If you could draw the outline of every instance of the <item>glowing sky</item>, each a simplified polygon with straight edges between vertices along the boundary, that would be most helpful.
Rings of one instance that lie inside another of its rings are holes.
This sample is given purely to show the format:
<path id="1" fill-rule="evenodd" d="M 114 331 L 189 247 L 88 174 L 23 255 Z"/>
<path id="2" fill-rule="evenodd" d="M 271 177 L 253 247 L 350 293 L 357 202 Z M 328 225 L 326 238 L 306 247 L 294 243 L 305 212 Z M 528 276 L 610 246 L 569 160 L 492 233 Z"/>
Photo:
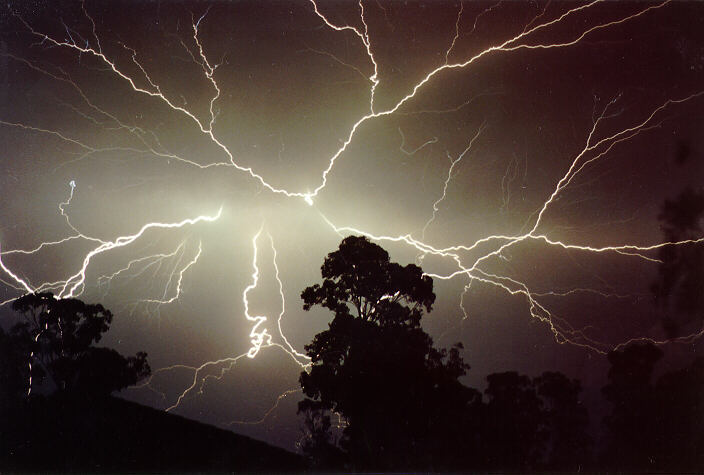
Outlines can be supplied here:
<path id="1" fill-rule="evenodd" d="M 321 263 L 344 235 L 364 233 L 386 248 L 396 262 L 418 261 L 435 279 L 437 303 L 423 325 L 441 346 L 463 341 L 472 370 L 466 382 L 477 386 L 488 372 L 515 369 L 531 374 L 556 369 L 593 383 L 604 367 L 600 354 L 632 339 L 652 338 L 677 357 L 688 357 L 699 345 L 697 324 L 683 329 L 679 343 L 667 343 L 649 288 L 657 273 L 657 249 L 663 239 L 657 217 L 663 202 L 689 186 L 700 187 L 704 176 L 704 5 L 700 2 L 385 2 L 380 0 L 300 2 L 12 2 L 0 11 L 0 253 L 0 317 L 11 323 L 11 300 L 39 288 L 102 303 L 117 315 L 104 342 L 127 354 L 146 349 L 155 374 L 148 385 L 123 391 L 125 397 L 292 448 L 300 426 L 295 414 L 303 347 L 331 319 L 324 311 L 302 312 L 300 290 L 318 280 Z"/>

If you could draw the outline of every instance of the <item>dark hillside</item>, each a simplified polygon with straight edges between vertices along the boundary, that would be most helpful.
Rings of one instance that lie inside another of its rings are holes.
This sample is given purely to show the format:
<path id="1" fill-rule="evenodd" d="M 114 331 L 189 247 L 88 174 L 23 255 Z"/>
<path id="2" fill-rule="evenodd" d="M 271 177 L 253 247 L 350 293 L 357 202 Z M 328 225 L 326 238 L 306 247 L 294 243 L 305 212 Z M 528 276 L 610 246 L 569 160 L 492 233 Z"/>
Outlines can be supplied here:
<path id="1" fill-rule="evenodd" d="M 292 472 L 303 468 L 302 459 L 295 454 L 231 432 L 116 398 L 94 399 L 56 398 L 38 398 L 2 417 L 0 439 L 1 446 L 0 471 L 123 472 L 187 472 L 191 471 L 250 472 Z"/>

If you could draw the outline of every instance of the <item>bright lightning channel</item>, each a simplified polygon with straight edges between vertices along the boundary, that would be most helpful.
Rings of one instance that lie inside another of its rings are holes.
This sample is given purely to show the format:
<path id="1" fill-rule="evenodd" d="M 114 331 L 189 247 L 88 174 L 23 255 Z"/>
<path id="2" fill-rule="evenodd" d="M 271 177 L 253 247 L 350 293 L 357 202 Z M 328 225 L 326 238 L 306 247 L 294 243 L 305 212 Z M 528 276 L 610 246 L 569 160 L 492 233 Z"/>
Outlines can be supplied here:
<path id="1" fill-rule="evenodd" d="M 218 66 L 209 60 L 199 36 L 208 12 L 196 19 L 192 17 L 193 40 L 196 47 L 195 53 L 182 42 L 192 59 L 201 66 L 204 76 L 214 91 L 209 100 L 208 116 L 204 121 L 186 108 L 173 102 L 153 80 L 138 58 L 137 52 L 123 45 L 131 53 L 131 60 L 142 75 L 139 79 L 124 72 L 103 51 L 96 33 L 96 24 L 84 7 L 84 13 L 91 23 L 95 46 L 78 44 L 69 33 L 69 40 L 58 40 L 36 31 L 24 20 L 19 18 L 31 33 L 46 43 L 95 57 L 136 92 L 154 98 L 173 111 L 185 115 L 223 152 L 228 160 L 204 165 L 171 153 L 163 147 L 156 134 L 125 124 L 93 104 L 79 87 L 66 73 L 56 74 L 24 59 L 8 56 L 34 70 L 70 85 L 93 112 L 138 138 L 145 148 L 95 148 L 61 132 L 0 120 L 3 125 L 51 135 L 81 148 L 85 152 L 79 159 L 104 151 L 135 151 L 149 153 L 161 158 L 172 159 L 203 169 L 213 166 L 232 167 L 247 174 L 265 189 L 273 193 L 303 200 L 309 207 L 324 188 L 337 160 L 344 154 L 362 124 L 373 119 L 398 113 L 428 83 L 442 71 L 466 68 L 492 53 L 539 49 L 555 49 L 573 46 L 595 31 L 622 24 L 667 5 L 671 0 L 647 5 L 638 12 L 589 27 L 564 42 L 531 44 L 526 41 L 535 33 L 561 23 L 568 17 L 592 8 L 603 0 L 597 0 L 571 7 L 555 19 L 541 22 L 548 6 L 517 34 L 460 62 L 450 62 L 450 55 L 455 56 L 464 6 L 461 2 L 454 28 L 454 36 L 444 55 L 444 63 L 431 71 L 394 105 L 386 110 L 375 110 L 375 95 L 380 83 L 378 64 L 374 54 L 363 2 L 358 2 L 362 29 L 348 25 L 337 26 L 321 13 L 315 0 L 310 0 L 315 13 L 327 27 L 340 32 L 352 32 L 361 42 L 373 71 L 367 78 L 370 83 L 369 112 L 354 123 L 342 144 L 329 158 L 327 166 L 320 174 L 319 185 L 311 191 L 297 192 L 275 187 L 251 168 L 237 163 L 235 156 L 215 133 L 217 118 L 216 104 L 222 93 L 215 76 Z M 531 316 L 547 324 L 558 343 L 570 343 L 604 353 L 611 347 L 593 340 L 548 310 L 538 299 L 550 296 L 566 296 L 580 291 L 600 293 L 592 289 L 575 289 L 561 293 L 532 291 L 524 282 L 485 271 L 481 265 L 519 243 L 531 240 L 567 250 L 592 253 L 615 253 L 657 263 L 648 253 L 666 246 L 703 243 L 704 238 L 642 246 L 627 244 L 599 247 L 571 244 L 552 239 L 538 231 L 551 205 L 585 167 L 607 155 L 616 144 L 632 139 L 639 134 L 658 126 L 654 122 L 655 116 L 669 106 L 692 100 L 703 95 L 704 91 L 679 99 L 670 99 L 656 108 L 644 120 L 601 139 L 595 138 L 613 100 L 595 121 L 584 146 L 543 204 L 529 219 L 533 224 L 527 232 L 515 235 L 490 235 L 471 244 L 437 248 L 425 242 L 425 233 L 434 220 L 453 176 L 453 169 L 481 135 L 479 130 L 463 153 L 451 162 L 440 198 L 433 203 L 433 213 L 423 228 L 420 241 L 409 234 L 401 236 L 376 235 L 353 226 L 337 226 L 321 214 L 324 221 L 338 234 L 356 233 L 374 240 L 404 243 L 424 255 L 432 255 L 448 259 L 456 265 L 457 270 L 448 274 L 427 274 L 437 279 L 446 280 L 461 276 L 469 279 L 460 298 L 460 307 L 465 315 L 464 298 L 473 282 L 496 286 L 511 295 L 521 295 L 526 298 Z M 137 233 L 106 241 L 84 235 L 73 226 L 64 211 L 73 197 L 76 183 L 72 180 L 70 198 L 58 207 L 75 234 L 58 241 L 46 242 L 31 250 L 11 250 L 0 252 L 0 268 L 11 280 L 12 287 L 29 293 L 48 288 L 59 289 L 58 299 L 79 296 L 85 287 L 86 270 L 95 256 L 132 243 L 152 229 L 166 229 L 216 221 L 222 210 L 212 216 L 204 215 L 172 223 L 147 223 Z M 158 370 L 144 386 L 149 387 L 154 376 L 170 370 L 187 368 L 193 372 L 193 382 L 166 411 L 177 408 L 187 395 L 196 389 L 200 392 L 209 378 L 221 379 L 242 357 L 254 358 L 262 349 L 275 346 L 287 353 L 302 368 L 307 368 L 306 356 L 293 348 L 282 331 L 281 322 L 285 309 L 283 285 L 280 279 L 273 238 L 269 235 L 281 302 L 277 325 L 283 344 L 273 342 L 272 336 L 264 326 L 267 316 L 250 315 L 248 295 L 259 283 L 258 242 L 263 226 L 253 238 L 252 280 L 242 293 L 245 318 L 253 324 L 250 334 L 251 349 L 239 356 L 210 361 L 198 366 L 176 365 Z M 36 287 L 5 265 L 1 257 L 16 254 L 33 254 L 48 246 L 60 245 L 75 239 L 84 239 L 99 244 L 84 257 L 80 270 L 63 281 L 42 284 Z M 198 251 L 186 265 L 171 273 L 161 299 L 146 300 L 159 305 L 179 299 L 184 274 L 197 262 L 202 250 L 200 243 Z M 156 254 L 130 261 L 125 268 L 100 278 L 107 282 L 142 262 L 161 262 L 168 254 Z M 673 340 L 653 341 L 658 344 L 680 341 L 690 341 L 701 336 L 703 331 Z M 484 245 L 492 248 L 467 263 L 465 255 L 479 250 Z M 500 2 L 486 9 L 475 18 L 473 32 L 480 18 L 498 6 Z M 167 296 L 172 281 L 176 281 L 174 293 Z M 219 368 L 219 375 L 207 372 Z M 272 411 L 283 397 L 279 396 Z M 145 81 L 149 86 L 138 86 Z"/>
<path id="2" fill-rule="evenodd" d="M 30 250 L 11 250 L 3 251 L 0 247 L 0 269 L 27 293 L 34 293 L 49 289 L 58 289 L 57 298 L 70 298 L 79 296 L 83 291 L 87 270 L 93 258 L 103 253 L 132 244 L 150 230 L 155 229 L 173 229 L 205 222 L 214 222 L 221 216 L 222 206 L 215 215 L 201 215 L 194 218 L 187 218 L 177 222 L 166 223 L 158 222 L 151 222 L 143 225 L 137 233 L 121 236 L 112 241 L 101 240 L 84 234 L 71 224 L 65 209 L 73 197 L 76 184 L 74 180 L 70 181 L 71 191 L 70 196 L 67 201 L 60 204 L 59 208 L 70 228 L 78 234 L 56 241 L 44 242 Z M 56 282 L 46 282 L 36 286 L 32 286 L 27 279 L 22 277 L 6 266 L 2 259 L 3 256 L 15 254 L 33 255 L 48 246 L 60 245 L 72 240 L 80 238 L 99 243 L 97 247 L 86 254 L 78 271 L 64 280 Z M 180 291 L 183 274 L 196 262 L 202 250 L 199 244 L 199 250 L 194 260 L 188 263 L 179 273 L 176 288 L 176 297 L 180 295 Z M 123 271 L 121 270 L 110 276 L 101 276 L 100 280 L 106 278 L 111 279 Z M 161 303 L 170 303 L 173 299 L 155 301 Z M 11 299 L 2 303 L 8 303 L 15 299 Z M 127 267 L 128 268 L 134 263 L 130 263 Z"/>
<path id="3" fill-rule="evenodd" d="M 330 158 L 327 167 L 322 171 L 319 185 L 311 192 L 294 192 L 273 186 L 251 168 L 237 163 L 233 154 L 229 149 L 215 134 L 216 114 L 213 106 L 220 96 L 220 89 L 215 78 L 216 65 L 211 67 L 198 36 L 200 25 L 208 12 L 192 23 L 193 37 L 198 49 L 198 53 L 205 76 L 215 91 L 210 101 L 209 117 L 207 125 L 193 113 L 184 107 L 176 104 L 164 94 L 137 58 L 137 54 L 133 49 L 132 60 L 151 89 L 138 86 L 137 79 L 122 71 L 102 50 L 96 36 L 97 47 L 91 47 L 87 41 L 85 45 L 79 45 L 69 35 L 69 40 L 58 40 L 35 30 L 23 19 L 15 14 L 30 32 L 46 43 L 75 50 L 80 54 L 92 55 L 101 61 L 117 76 L 128 83 L 134 91 L 159 100 L 173 111 L 183 114 L 194 122 L 202 133 L 206 135 L 228 158 L 229 163 L 238 170 L 246 173 L 272 193 L 301 198 L 310 205 L 327 184 L 327 177 L 332 170 L 336 161 L 346 150 L 360 126 L 368 120 L 393 114 L 413 98 L 419 90 L 440 72 L 449 69 L 463 69 L 489 54 L 499 51 L 507 52 L 525 49 L 551 49 L 573 46 L 595 31 L 626 22 L 668 4 L 671 0 L 649 6 L 636 13 L 625 16 L 620 19 L 596 25 L 586 29 L 573 40 L 561 43 L 535 44 L 518 43 L 534 33 L 559 23 L 578 12 L 586 10 L 603 1 L 597 0 L 572 8 L 555 19 L 541 23 L 529 28 L 497 45 L 489 47 L 462 62 L 448 64 L 447 62 L 429 72 L 422 80 L 415 84 L 411 91 L 392 107 L 386 110 L 375 112 L 374 101 L 375 93 L 380 81 L 378 74 L 378 64 L 372 49 L 362 0 L 358 3 L 360 10 L 360 19 L 365 31 L 349 25 L 338 26 L 329 21 L 325 15 L 321 13 L 315 0 L 310 0 L 315 14 L 330 28 L 337 31 L 351 31 L 361 40 L 374 72 L 369 78 L 371 84 L 369 106 L 370 112 L 359 119 L 351 128 L 341 147 Z M 82 145 L 77 141 L 53 132 L 65 140 Z M 84 13 L 94 26 L 94 21 L 84 7 Z M 542 13 L 535 18 L 531 24 L 541 17 Z M 19 125 L 1 122 L 7 125 Z"/>
<path id="4" fill-rule="evenodd" d="M 704 95 L 703 91 L 679 99 L 669 99 L 651 111 L 644 120 L 600 139 L 595 139 L 600 123 L 604 118 L 610 104 L 606 107 L 589 132 L 583 149 L 572 161 L 570 166 L 537 213 L 534 225 L 526 234 L 512 236 L 494 235 L 485 237 L 468 246 L 458 245 L 443 249 L 434 247 L 409 235 L 397 236 L 374 235 L 361 229 L 348 226 L 337 226 L 321 214 L 325 222 L 337 233 L 341 235 L 348 233 L 360 234 L 377 241 L 403 242 L 413 247 L 424 255 L 429 254 L 451 259 L 457 265 L 457 270 L 449 274 L 426 273 L 431 277 L 446 280 L 465 275 L 469 279 L 498 287 L 512 295 L 521 294 L 527 299 L 531 316 L 547 324 L 558 343 L 569 343 L 587 348 L 600 353 L 605 353 L 613 348 L 587 337 L 583 331 L 575 329 L 547 309 L 536 298 L 545 294 L 536 294 L 524 283 L 508 277 L 488 273 L 481 268 L 482 263 L 493 257 L 500 257 L 505 250 L 528 239 L 569 250 L 596 253 L 612 252 L 653 262 L 661 262 L 644 254 L 668 246 L 703 243 L 704 238 L 667 242 L 644 246 L 630 245 L 596 247 L 564 243 L 551 239 L 546 235 L 538 233 L 542 218 L 556 198 L 588 164 L 605 156 L 615 144 L 633 138 L 643 131 L 652 128 L 651 123 L 658 113 L 671 105 L 684 103 Z M 481 244 L 488 244 L 492 242 L 499 242 L 496 248 L 475 258 L 471 265 L 465 265 L 458 251 L 473 251 Z M 688 342 L 704 334 L 704 327 L 701 331 L 676 339 L 661 340 L 645 339 L 658 345 L 677 341 Z M 465 317 L 464 296 L 469 288 L 469 284 L 465 287 L 460 300 L 460 307 Z M 449 173 L 443 188 L 443 199 L 453 174 Z M 437 200 L 432 215 L 423 230 L 425 231 L 436 215 Z M 593 157 L 585 158 L 589 152 L 597 152 Z M 478 132 L 471 141 L 480 136 Z"/>
<path id="5" fill-rule="evenodd" d="M 206 362 L 197 367 L 179 364 L 157 369 L 146 382 L 136 388 L 148 387 L 153 390 L 153 378 L 158 374 L 180 369 L 187 369 L 193 372 L 193 378 L 190 385 L 177 397 L 174 403 L 166 408 L 167 412 L 176 409 L 194 391 L 198 394 L 202 394 L 205 383 L 210 379 L 221 380 L 235 365 L 241 359 L 245 357 L 252 359 L 256 357 L 262 349 L 275 347 L 285 352 L 299 368 L 304 369 L 308 368 L 310 364 L 310 357 L 294 349 L 282 330 L 282 321 L 285 310 L 285 300 L 282 282 L 280 278 L 277 260 L 277 253 L 272 236 L 267 233 L 270 242 L 272 253 L 272 261 L 281 301 L 281 310 L 277 319 L 278 334 L 284 344 L 274 342 L 273 337 L 266 328 L 261 328 L 268 319 L 263 315 L 250 315 L 250 307 L 249 294 L 258 287 L 260 275 L 258 241 L 264 230 L 263 225 L 252 239 L 252 271 L 250 283 L 245 288 L 242 294 L 242 303 L 245 319 L 253 324 L 249 335 L 251 346 L 246 352 L 239 355 Z M 282 398 L 296 391 L 288 390 L 277 398 L 273 407 L 267 411 L 261 421 L 251 423 L 261 423 L 277 407 Z M 234 421 L 230 424 L 237 424 L 243 422 Z M 209 373 L 217 368 L 219 372 Z"/>

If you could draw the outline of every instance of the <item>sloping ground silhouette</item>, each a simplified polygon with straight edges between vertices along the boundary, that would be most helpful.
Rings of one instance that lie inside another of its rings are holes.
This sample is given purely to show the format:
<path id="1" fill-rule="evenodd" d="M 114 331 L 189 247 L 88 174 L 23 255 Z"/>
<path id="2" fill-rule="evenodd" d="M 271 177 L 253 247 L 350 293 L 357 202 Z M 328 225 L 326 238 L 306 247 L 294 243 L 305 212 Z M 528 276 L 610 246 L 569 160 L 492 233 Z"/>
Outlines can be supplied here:
<path id="1" fill-rule="evenodd" d="M 242 472 L 294 472 L 304 468 L 303 459 L 296 454 L 238 434 L 113 397 L 94 399 L 83 398 L 54 397 L 36 399 L 2 417 L 0 432 L 0 471 L 50 471 L 91 473 L 100 472 Z"/>

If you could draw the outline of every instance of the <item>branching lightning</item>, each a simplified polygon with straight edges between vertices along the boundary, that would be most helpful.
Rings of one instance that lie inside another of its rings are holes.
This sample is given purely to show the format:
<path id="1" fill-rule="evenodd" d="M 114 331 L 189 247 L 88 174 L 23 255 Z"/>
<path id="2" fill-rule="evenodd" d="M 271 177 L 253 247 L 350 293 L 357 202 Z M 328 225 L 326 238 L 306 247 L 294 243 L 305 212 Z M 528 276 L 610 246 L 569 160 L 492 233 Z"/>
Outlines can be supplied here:
<path id="1" fill-rule="evenodd" d="M 239 355 L 206 362 L 197 367 L 179 364 L 157 370 L 141 387 L 152 387 L 152 381 L 158 374 L 179 369 L 186 369 L 192 371 L 193 377 L 191 383 L 176 399 L 174 403 L 166 408 L 167 412 L 175 409 L 194 391 L 198 394 L 202 394 L 206 382 L 210 379 L 220 380 L 232 369 L 238 361 L 245 357 L 252 359 L 256 357 L 262 349 L 275 347 L 288 354 L 299 368 L 304 369 L 308 367 L 309 361 L 308 357 L 294 349 L 282 331 L 281 323 L 285 310 L 285 299 L 283 289 L 283 284 L 279 277 L 278 265 L 276 260 L 277 254 L 272 236 L 268 235 L 273 255 L 272 262 L 281 300 L 281 311 L 278 316 L 277 321 L 278 335 L 285 344 L 274 342 L 272 334 L 264 326 L 268 319 L 263 315 L 250 315 L 250 308 L 249 293 L 258 287 L 260 270 L 258 261 L 259 255 L 258 240 L 264 229 L 263 225 L 252 239 L 252 271 L 250 284 L 246 286 L 242 294 L 242 303 L 245 319 L 253 324 L 249 336 L 251 346 L 249 350 Z M 263 422 L 278 405 L 283 398 L 297 391 L 291 390 L 285 392 L 277 398 L 273 407 L 267 411 L 261 421 L 253 423 Z M 232 421 L 230 425 L 244 422 Z M 218 371 L 213 373 L 208 371 Z"/>
<path id="2" fill-rule="evenodd" d="M 425 234 L 428 228 L 435 219 L 436 215 L 439 210 L 438 206 L 446 197 L 449 184 L 453 176 L 453 172 L 455 167 L 464 157 L 470 150 L 475 141 L 479 138 L 484 127 L 484 123 L 482 125 L 474 136 L 470 141 L 468 145 L 463 152 L 458 155 L 456 159 L 452 159 L 449 154 L 449 151 L 447 154 L 450 161 L 450 166 L 448 170 L 447 176 L 443 186 L 442 195 L 432 204 L 432 215 L 422 228 L 421 239 L 425 241 Z"/>
<path id="3" fill-rule="evenodd" d="M 441 64 L 428 71 L 390 106 L 380 108 L 377 96 L 386 79 L 375 52 L 380 44 L 370 29 L 370 6 L 359 0 L 356 26 L 332 21 L 316 0 L 310 0 L 310 13 L 322 27 L 352 38 L 363 49 L 365 65 L 350 64 L 321 49 L 307 48 L 312 52 L 329 57 L 356 75 L 362 75 L 369 90 L 365 110 L 344 133 L 340 146 L 326 154 L 327 161 L 321 170 L 311 170 L 310 186 L 303 191 L 276 186 L 251 166 L 246 166 L 228 145 L 218 121 L 218 105 L 224 95 L 219 68 L 225 61 L 214 62 L 201 33 L 208 28 L 209 9 L 199 16 L 192 14 L 188 39 L 179 41 L 208 87 L 207 113 L 199 114 L 177 100 L 156 78 L 138 51 L 120 42 L 120 46 L 130 59 L 130 70 L 102 49 L 95 20 L 83 4 L 83 13 L 91 26 L 88 40 L 66 26 L 66 40 L 41 32 L 14 11 L 15 17 L 41 46 L 92 57 L 137 95 L 150 99 L 170 113 L 186 118 L 222 155 L 209 163 L 170 152 L 157 133 L 129 124 L 99 106 L 69 74 L 9 53 L 3 56 L 49 80 L 67 85 L 81 103 L 83 110 L 67 103 L 70 110 L 107 130 L 125 132 L 138 141 L 137 147 L 99 147 L 63 131 L 0 118 L 0 126 L 46 136 L 80 150 L 77 161 L 106 152 L 138 153 L 164 160 L 173 160 L 199 172 L 216 166 L 239 171 L 268 193 L 304 201 L 311 208 L 324 201 L 329 177 L 356 138 L 363 124 L 394 115 L 455 112 L 472 104 L 483 93 L 449 109 L 411 110 L 410 106 L 442 72 L 452 73 L 468 69 L 490 55 L 529 53 L 534 50 L 558 50 L 573 47 L 598 31 L 613 28 L 665 8 L 672 0 L 644 4 L 638 11 L 585 27 L 559 42 L 547 42 L 541 34 L 597 7 L 603 0 L 568 5 L 566 11 L 549 20 L 548 4 L 515 34 L 470 55 L 462 53 L 462 41 L 475 32 L 480 19 L 502 5 L 498 2 L 476 15 L 470 32 L 462 32 L 465 4 L 460 2 L 455 21 L 449 27 L 449 45 L 438 54 Z M 460 279 L 465 283 L 458 302 L 464 319 L 468 318 L 466 307 L 470 289 L 482 284 L 523 299 L 530 316 L 546 325 L 558 344 L 571 344 L 602 354 L 635 341 L 650 341 L 659 345 L 692 341 L 704 335 L 704 329 L 673 339 L 637 337 L 615 344 L 594 339 L 587 327 L 575 328 L 551 306 L 551 300 L 583 295 L 605 299 L 629 299 L 633 295 L 575 286 L 554 290 L 535 289 L 529 282 L 495 271 L 494 265 L 524 243 L 581 255 L 607 255 L 650 265 L 658 264 L 657 251 L 669 246 L 702 245 L 704 237 L 648 244 L 619 243 L 603 247 L 557 240 L 544 224 L 555 204 L 580 174 L 607 158 L 619 145 L 638 140 L 662 126 L 665 111 L 702 99 L 704 90 L 665 99 L 641 117 L 613 131 L 610 120 L 622 114 L 613 110 L 621 97 L 616 96 L 593 119 L 591 129 L 581 132 L 581 149 L 574 156 L 564 157 L 569 164 L 539 206 L 531 212 L 519 232 L 487 235 L 469 243 L 457 243 L 444 247 L 430 243 L 425 234 L 435 222 L 463 159 L 482 141 L 482 132 L 492 124 L 484 122 L 455 159 L 447 152 L 450 164 L 418 239 L 410 232 L 398 235 L 377 234 L 356 223 L 338 224 L 317 208 L 322 222 L 338 235 L 357 234 L 379 242 L 394 243 L 418 253 L 421 260 L 430 255 L 451 266 L 451 272 L 426 272 L 437 281 Z M 247 321 L 251 326 L 248 336 L 249 348 L 242 353 L 194 365 L 177 364 L 157 369 L 146 383 L 136 387 L 161 393 L 169 412 L 203 392 L 209 380 L 219 381 L 244 358 L 254 359 L 263 350 L 275 347 L 289 356 L 299 370 L 307 368 L 310 360 L 287 339 L 282 326 L 286 303 L 274 239 L 263 223 L 251 240 L 252 258 L 249 284 L 241 291 L 242 313 L 233 309 L 233 317 Z M 223 211 L 169 222 L 152 221 L 109 240 L 85 234 L 69 220 L 68 211 L 78 184 L 72 179 L 68 198 L 57 206 L 70 231 L 63 239 L 42 242 L 28 249 L 0 249 L 1 282 L 18 295 L 0 302 L 3 306 L 23 294 L 53 289 L 58 299 L 81 296 L 91 284 L 88 271 L 98 256 L 129 246 L 152 232 L 173 230 L 218 221 Z M 158 295 L 137 299 L 151 314 L 182 297 L 184 280 L 198 263 L 208 244 L 199 239 L 197 249 L 185 240 L 172 251 L 143 254 L 97 277 L 97 286 L 106 297 L 115 278 L 136 279 L 148 274 L 166 276 Z M 59 280 L 36 285 L 4 261 L 35 255 L 49 248 L 61 246 L 80 240 L 93 246 L 70 273 Z M 251 293 L 259 287 L 262 269 L 259 242 L 265 232 L 271 247 L 271 264 L 281 304 L 278 315 L 260 315 L 252 310 Z M 179 369 L 193 374 L 187 387 L 175 398 L 156 390 L 156 379 Z M 508 207 L 511 197 L 510 186 L 520 170 L 517 158 L 509 164 L 502 181 L 502 211 Z M 229 425 L 263 423 L 284 399 L 300 390 L 291 388 L 277 397 L 260 419 L 253 421 L 231 421 Z M 406 138 L 399 125 L 400 152 L 409 156 L 441 140 L 429 133 L 419 147 L 406 149 Z"/>
<path id="4" fill-rule="evenodd" d="M 94 257 L 112 250 L 130 245 L 152 229 L 173 229 L 205 222 L 214 222 L 221 216 L 222 208 L 214 215 L 203 215 L 171 223 L 151 222 L 143 225 L 139 231 L 133 234 L 120 236 L 112 241 L 106 241 L 83 234 L 73 226 L 65 213 L 65 208 L 71 201 L 76 186 L 75 181 L 70 181 L 71 193 L 68 200 L 60 204 L 59 209 L 70 227 L 76 234 L 57 241 L 44 242 L 30 250 L 11 250 L 0 252 L 0 267 L 14 282 L 28 293 L 32 293 L 52 289 L 58 289 L 57 298 L 69 298 L 81 295 L 85 287 L 86 272 Z M 31 255 L 39 252 L 46 247 L 60 245 L 79 238 L 99 243 L 99 245 L 86 254 L 78 271 L 63 280 L 55 282 L 45 282 L 37 286 L 32 286 L 27 279 L 20 276 L 8 268 L 2 261 L 2 256 L 17 254 Z M 108 276 L 101 276 L 98 282 L 108 281 L 128 269 L 136 262 L 151 257 L 149 256 L 129 262 L 126 268 L 119 270 Z M 194 264 L 200 254 L 200 244 L 199 251 L 194 259 L 179 272 L 176 288 L 176 295 L 178 296 L 184 272 Z M 160 303 L 169 303 L 176 299 L 170 299 L 169 301 L 159 300 Z M 12 300 L 3 302 L 7 303 Z"/>
<path id="5" fill-rule="evenodd" d="M 377 241 L 403 242 L 413 247 L 424 255 L 430 254 L 451 259 L 456 264 L 457 270 L 449 274 L 427 273 L 433 278 L 447 280 L 460 276 L 465 276 L 474 281 L 498 287 L 512 295 L 522 295 L 526 298 L 531 316 L 547 324 L 558 343 L 569 343 L 587 348 L 600 353 L 606 353 L 611 347 L 587 337 L 583 331 L 574 329 L 562 319 L 553 314 L 546 306 L 538 301 L 539 296 L 532 292 L 526 283 L 507 277 L 486 272 L 481 266 L 494 257 L 501 257 L 503 252 L 516 245 L 528 240 L 540 242 L 567 250 L 595 253 L 611 252 L 652 262 L 660 262 L 645 253 L 667 246 L 704 243 L 704 238 L 660 243 L 644 246 L 626 244 L 617 246 L 594 247 L 560 242 L 538 232 L 543 217 L 558 196 L 587 165 L 603 157 L 619 142 L 631 139 L 640 133 L 651 128 L 651 124 L 657 114 L 669 106 L 693 100 L 704 95 L 702 91 L 680 99 L 669 99 L 656 108 L 641 121 L 600 139 L 596 139 L 597 130 L 608 109 L 608 105 L 588 133 L 585 146 L 572 161 L 570 166 L 536 214 L 535 222 L 528 232 L 520 235 L 494 235 L 483 238 L 470 245 L 458 245 L 447 248 L 436 248 L 420 240 L 414 239 L 411 235 L 395 236 L 374 235 L 358 228 L 334 225 L 328 218 L 322 217 L 338 234 L 361 234 Z M 465 264 L 458 251 L 467 252 L 477 250 L 479 246 L 496 242 L 495 248 L 474 258 L 473 262 Z M 704 334 L 704 329 L 695 333 L 674 340 L 688 342 Z M 460 301 L 460 307 L 465 317 L 464 296 L 469 287 L 465 286 Z M 443 198 L 452 176 L 450 172 L 443 188 Z M 433 221 L 437 211 L 435 204 L 433 213 L 423 230 Z M 646 339 L 657 344 L 664 344 L 674 341 Z M 478 132 L 473 141 L 480 136 Z M 590 157 L 589 152 L 595 153 Z"/>

